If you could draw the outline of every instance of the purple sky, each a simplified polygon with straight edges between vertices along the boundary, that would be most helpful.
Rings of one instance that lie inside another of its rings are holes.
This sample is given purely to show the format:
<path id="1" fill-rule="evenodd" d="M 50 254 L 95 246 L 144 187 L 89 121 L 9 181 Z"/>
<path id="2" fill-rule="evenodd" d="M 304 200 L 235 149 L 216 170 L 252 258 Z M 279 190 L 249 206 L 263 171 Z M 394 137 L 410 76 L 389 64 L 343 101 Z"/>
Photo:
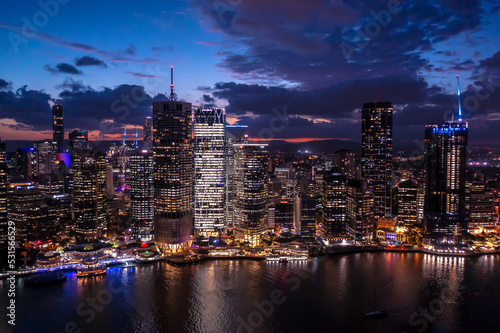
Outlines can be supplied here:
<path id="1" fill-rule="evenodd" d="M 499 4 L 495 1 L 337 1 L 296 0 L 292 2 L 272 0 L 146 1 L 140 2 L 47 0 L 45 8 L 37 2 L 1 2 L 0 8 L 0 138 L 10 140 L 50 138 L 51 122 L 50 105 L 55 102 L 65 105 L 65 130 L 88 129 L 95 139 L 101 132 L 106 140 L 120 137 L 125 126 L 131 134 L 142 125 L 142 118 L 150 114 L 152 100 L 164 98 L 170 82 L 170 65 L 175 66 L 175 84 L 178 97 L 197 105 L 218 105 L 226 108 L 231 123 L 246 123 L 253 138 L 338 138 L 360 141 L 360 107 L 367 101 L 392 101 L 395 106 L 394 135 L 396 146 L 422 140 L 425 124 L 448 118 L 457 110 L 456 75 L 461 74 L 462 106 L 470 127 L 470 145 L 498 144 L 500 119 L 500 81 Z"/>

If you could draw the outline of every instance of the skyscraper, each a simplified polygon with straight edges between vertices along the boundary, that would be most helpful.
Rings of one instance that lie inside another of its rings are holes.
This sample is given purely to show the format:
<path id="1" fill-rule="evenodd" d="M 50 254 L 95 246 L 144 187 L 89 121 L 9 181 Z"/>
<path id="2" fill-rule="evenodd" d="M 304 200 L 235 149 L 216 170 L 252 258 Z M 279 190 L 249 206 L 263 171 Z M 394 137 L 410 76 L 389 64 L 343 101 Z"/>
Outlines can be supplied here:
<path id="1" fill-rule="evenodd" d="M 153 153 L 144 149 L 143 151 L 130 154 L 130 205 L 131 215 L 132 235 L 134 239 L 140 239 L 144 241 L 148 241 L 153 239 L 153 221 L 154 213 L 153 190 Z"/>
<path id="2" fill-rule="evenodd" d="M 387 217 L 392 217 L 392 190 L 393 162 L 392 128 L 393 126 L 393 110 L 391 102 L 376 102 L 374 103 L 364 103 L 362 111 L 362 154 L 361 158 L 362 164 L 362 178 L 373 191 L 374 197 L 374 215 L 375 219 Z"/>
<path id="3" fill-rule="evenodd" d="M 53 123 L 53 142 L 55 142 L 57 146 L 57 152 L 63 152 L 64 148 L 64 125 L 63 106 L 61 105 L 55 104 L 52 109 Z"/>
<path id="4" fill-rule="evenodd" d="M 449 235 L 459 235 L 467 230 L 465 219 L 465 183 L 466 161 L 466 151 L 468 139 L 468 123 L 461 120 L 461 109 L 459 96 L 459 105 L 458 120 L 445 121 L 437 125 L 427 125 L 425 131 L 424 151 L 425 155 L 425 196 L 424 213 L 426 221 L 426 231 L 430 233 L 445 233 Z"/>
<path id="5" fill-rule="evenodd" d="M 373 195 L 365 182 L 355 179 L 349 179 L 347 182 L 347 227 L 349 235 L 359 242 L 370 240 L 374 239 L 375 233 L 373 211 Z"/>
<path id="6" fill-rule="evenodd" d="M 417 224 L 418 204 L 418 185 L 411 180 L 402 181 L 398 186 L 397 202 L 398 206 L 398 222 L 402 222 L 406 228 L 410 228 Z"/>
<path id="7" fill-rule="evenodd" d="M 334 156 L 335 165 L 339 171 L 343 173 L 348 179 L 352 179 L 356 177 L 355 153 L 351 150 L 345 149 L 342 149 L 335 151 Z"/>
<path id="8" fill-rule="evenodd" d="M 233 228 L 234 206 L 233 175 L 234 177 L 234 144 L 248 143 L 248 136 L 244 133 L 247 127 L 246 125 L 234 126 L 229 125 L 226 126 L 225 145 L 226 176 L 226 228 Z"/>
<path id="9" fill-rule="evenodd" d="M 216 235 L 223 231 L 226 225 L 225 216 L 226 176 L 225 167 L 225 110 L 220 108 L 194 109 L 193 128 L 194 174 L 194 232 L 198 235 Z"/>
<path id="10" fill-rule="evenodd" d="M 152 135 L 152 116 L 148 116 L 144 118 L 143 127 L 143 149 L 146 150 L 152 150 L 153 146 Z"/>
<path id="11" fill-rule="evenodd" d="M 193 157 L 191 144 L 192 130 L 192 107 L 191 103 L 177 101 L 172 82 L 169 101 L 153 102 L 153 141 L 154 167 L 154 238 L 158 246 L 164 251 L 179 251 L 189 245 L 193 222 Z"/>
<path id="12" fill-rule="evenodd" d="M 75 149 L 87 149 L 89 144 L 88 141 L 88 131 L 84 130 L 74 130 L 68 134 L 69 140 L 69 150 L 71 154 Z"/>
<path id="13" fill-rule="evenodd" d="M 106 164 L 105 157 L 102 153 L 89 150 L 79 149 L 74 152 L 72 170 L 73 168 L 73 177 L 75 228 L 77 237 L 88 240 L 106 236 L 107 232 L 106 207 Z"/>
<path id="14" fill-rule="evenodd" d="M 268 180 L 267 166 L 268 162 L 268 152 L 266 144 L 236 144 L 233 146 L 235 151 L 234 162 L 234 176 L 233 180 L 234 192 L 234 234 L 236 238 L 250 243 L 251 246 L 258 246 L 262 237 L 267 230 L 268 224 Z"/>
<path id="15" fill-rule="evenodd" d="M 347 226 L 346 209 L 347 205 L 346 198 L 346 177 L 341 173 L 335 170 L 324 179 L 323 188 L 322 209 L 323 223 L 326 233 L 329 238 L 342 237 L 347 234 Z"/>
<path id="16" fill-rule="evenodd" d="M 41 245 L 50 243 L 57 230 L 55 223 L 57 219 L 54 212 L 49 211 L 48 206 L 45 202 L 42 194 L 40 190 L 31 185 L 29 186 L 17 186 L 9 197 L 9 202 L 8 219 L 15 223 L 16 237 L 16 241 L 21 245 L 25 245 L 29 247 L 40 247 Z"/>
<path id="17" fill-rule="evenodd" d="M 7 176 L 6 153 L 6 146 L 5 142 L 0 140 L 0 248 L 7 247 L 8 219 L 7 221 Z"/>

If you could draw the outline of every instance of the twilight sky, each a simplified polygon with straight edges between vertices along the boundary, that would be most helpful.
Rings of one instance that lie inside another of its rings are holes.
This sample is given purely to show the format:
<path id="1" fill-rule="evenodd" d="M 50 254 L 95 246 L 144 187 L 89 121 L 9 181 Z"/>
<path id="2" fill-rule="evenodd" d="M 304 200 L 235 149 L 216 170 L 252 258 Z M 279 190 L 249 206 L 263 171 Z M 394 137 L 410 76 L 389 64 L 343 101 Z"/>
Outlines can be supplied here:
<path id="1" fill-rule="evenodd" d="M 500 6 L 496 0 L 369 1 L 359 0 L 233 0 L 107 1 L 43 0 L 39 1 L 4 1 L 0 3 L 0 137 L 4 140 L 42 139 L 51 137 L 51 105 L 55 102 L 64 105 L 66 132 L 75 129 L 88 129 L 95 140 L 100 136 L 108 140 L 120 137 L 126 127 L 131 140 L 137 127 L 141 134 L 142 118 L 151 113 L 151 101 L 164 98 L 169 89 L 171 64 L 175 69 L 175 87 L 179 98 L 197 105 L 216 105 L 226 108 L 230 124 L 248 124 L 251 136 L 266 139 L 338 138 L 360 142 L 360 106 L 367 101 L 392 101 L 395 107 L 394 134 L 395 144 L 414 144 L 414 140 L 423 140 L 424 124 L 439 122 L 444 116 L 449 119 L 457 108 L 456 75 L 460 74 L 463 109 L 470 128 L 470 145 L 497 145 L 500 141 L 500 38 Z"/>

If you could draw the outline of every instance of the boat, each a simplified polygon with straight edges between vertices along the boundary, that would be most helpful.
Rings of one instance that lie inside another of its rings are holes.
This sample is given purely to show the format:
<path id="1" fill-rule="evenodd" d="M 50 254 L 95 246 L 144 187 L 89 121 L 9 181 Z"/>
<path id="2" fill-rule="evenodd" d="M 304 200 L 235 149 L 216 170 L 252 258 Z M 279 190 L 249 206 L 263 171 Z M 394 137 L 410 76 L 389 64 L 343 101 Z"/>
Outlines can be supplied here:
<path id="1" fill-rule="evenodd" d="M 150 256 L 146 256 L 136 255 L 135 258 L 136 262 L 141 263 L 147 263 L 156 261 L 161 259 L 162 258 L 161 255 L 157 254 L 157 255 Z"/>
<path id="2" fill-rule="evenodd" d="M 95 268 L 89 268 L 85 269 L 77 270 L 77 277 L 89 277 L 106 274 L 106 267 L 99 267 Z"/>
<path id="3" fill-rule="evenodd" d="M 287 263 L 288 262 L 288 258 L 286 257 L 280 257 L 279 260 L 280 263 Z"/>
<path id="4" fill-rule="evenodd" d="M 366 319 L 384 318 L 388 316 L 388 314 L 387 310 L 379 310 L 375 311 L 369 312 L 364 315 L 365 319 Z"/>
<path id="5" fill-rule="evenodd" d="M 68 277 L 61 272 L 45 272 L 43 273 L 39 273 L 29 277 L 24 280 L 25 285 L 35 285 L 48 284 L 50 283 L 66 281 Z"/>
<path id="6" fill-rule="evenodd" d="M 190 254 L 192 255 L 178 256 L 172 256 L 167 259 L 169 263 L 176 264 L 190 264 L 198 262 L 203 260 L 203 258 L 198 255 L 194 254 Z"/>

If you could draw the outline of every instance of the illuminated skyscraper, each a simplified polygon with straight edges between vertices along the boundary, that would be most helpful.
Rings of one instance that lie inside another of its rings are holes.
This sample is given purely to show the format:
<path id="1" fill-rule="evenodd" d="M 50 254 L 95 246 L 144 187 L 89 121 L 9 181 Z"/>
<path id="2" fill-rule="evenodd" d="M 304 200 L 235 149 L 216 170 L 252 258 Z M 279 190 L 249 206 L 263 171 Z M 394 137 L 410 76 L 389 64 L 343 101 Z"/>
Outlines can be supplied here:
<path id="1" fill-rule="evenodd" d="M 64 127 L 63 106 L 61 105 L 55 104 L 52 109 L 53 123 L 53 142 L 55 142 L 57 147 L 57 152 L 63 152 L 64 146 Z"/>
<path id="2" fill-rule="evenodd" d="M 5 142 L 0 140 L 0 248 L 7 247 L 7 232 L 8 228 L 7 213 L 7 176 L 6 153 L 6 146 Z"/>
<path id="3" fill-rule="evenodd" d="M 339 171 L 343 173 L 347 177 L 345 178 L 351 179 L 356 178 L 356 168 L 355 161 L 356 157 L 354 151 L 345 149 L 341 149 L 336 151 L 335 150 L 334 159 L 335 165 Z"/>
<path id="4" fill-rule="evenodd" d="M 95 239 L 99 237 L 103 237 L 107 235 L 106 205 L 106 164 L 105 157 L 102 153 L 81 149 L 74 152 L 72 170 L 73 168 L 73 177 L 75 228 L 77 237 L 84 239 Z"/>
<path id="5" fill-rule="evenodd" d="M 392 192 L 393 158 L 392 132 L 393 122 L 393 110 L 391 102 L 377 102 L 373 103 L 364 103 L 362 111 L 362 178 L 373 191 L 374 197 L 374 215 L 375 219 L 387 217 L 392 217 Z"/>
<path id="6" fill-rule="evenodd" d="M 323 223 L 327 236 L 332 238 L 335 237 L 344 237 L 347 233 L 347 219 L 346 212 L 347 214 L 346 189 L 346 177 L 340 172 L 335 171 L 324 178 L 323 188 L 322 209 Z"/>
<path id="7" fill-rule="evenodd" d="M 152 136 L 152 118 L 153 117 L 149 116 L 144 118 L 143 127 L 143 149 L 146 150 L 152 150 L 153 145 Z"/>
<path id="8" fill-rule="evenodd" d="M 141 152 L 135 152 L 130 155 L 130 204 L 131 216 L 132 234 L 134 239 L 139 239 L 146 241 L 152 240 L 153 236 L 153 221 L 154 213 L 153 190 L 153 153 L 144 150 Z"/>
<path id="9" fill-rule="evenodd" d="M 193 222 L 193 157 L 191 144 L 192 132 L 192 107 L 191 103 L 177 101 L 172 82 L 169 101 L 153 102 L 153 143 L 154 165 L 154 238 L 158 246 L 165 251 L 178 251 L 188 246 L 192 232 Z"/>
<path id="10" fill-rule="evenodd" d="M 466 153 L 468 138 L 468 123 L 461 120 L 460 96 L 459 105 L 458 120 L 445 121 L 437 125 L 426 125 L 424 147 L 425 155 L 425 187 L 426 193 L 425 197 L 424 212 L 426 223 L 426 231 L 430 233 L 445 233 L 451 235 L 459 235 L 467 230 L 465 219 L 465 187 Z"/>
<path id="11" fill-rule="evenodd" d="M 248 126 L 244 125 L 235 126 L 227 125 L 225 138 L 226 142 L 225 147 L 226 175 L 226 227 L 231 229 L 233 228 L 234 212 L 234 193 L 233 189 L 234 163 L 234 144 L 244 144 L 248 143 L 248 136 L 245 132 Z"/>
<path id="12" fill-rule="evenodd" d="M 234 176 L 233 180 L 234 192 L 234 234 L 237 239 L 249 242 L 251 246 L 258 246 L 262 236 L 266 233 L 268 225 L 268 175 L 267 171 L 268 159 L 268 152 L 266 144 L 236 144 L 233 146 L 235 151 L 234 160 Z"/>
<path id="13" fill-rule="evenodd" d="M 374 229 L 373 202 L 373 195 L 365 182 L 355 179 L 349 179 L 347 182 L 346 196 L 347 210 L 347 227 L 349 235 L 359 242 L 370 240 L 374 239 L 375 227 Z"/>
<path id="14" fill-rule="evenodd" d="M 198 235 L 217 235 L 224 230 L 226 224 L 225 217 L 225 198 L 226 194 L 225 163 L 225 110 L 220 108 L 209 108 L 203 109 L 199 108 L 194 111 L 193 127 L 194 175 L 194 232 Z"/>
<path id="15" fill-rule="evenodd" d="M 418 202 L 419 190 L 417 184 L 410 180 L 402 181 L 398 186 L 397 202 L 398 206 L 398 222 L 403 223 L 405 227 L 410 228 L 417 224 L 418 218 L 417 219 L 418 211 Z"/>

